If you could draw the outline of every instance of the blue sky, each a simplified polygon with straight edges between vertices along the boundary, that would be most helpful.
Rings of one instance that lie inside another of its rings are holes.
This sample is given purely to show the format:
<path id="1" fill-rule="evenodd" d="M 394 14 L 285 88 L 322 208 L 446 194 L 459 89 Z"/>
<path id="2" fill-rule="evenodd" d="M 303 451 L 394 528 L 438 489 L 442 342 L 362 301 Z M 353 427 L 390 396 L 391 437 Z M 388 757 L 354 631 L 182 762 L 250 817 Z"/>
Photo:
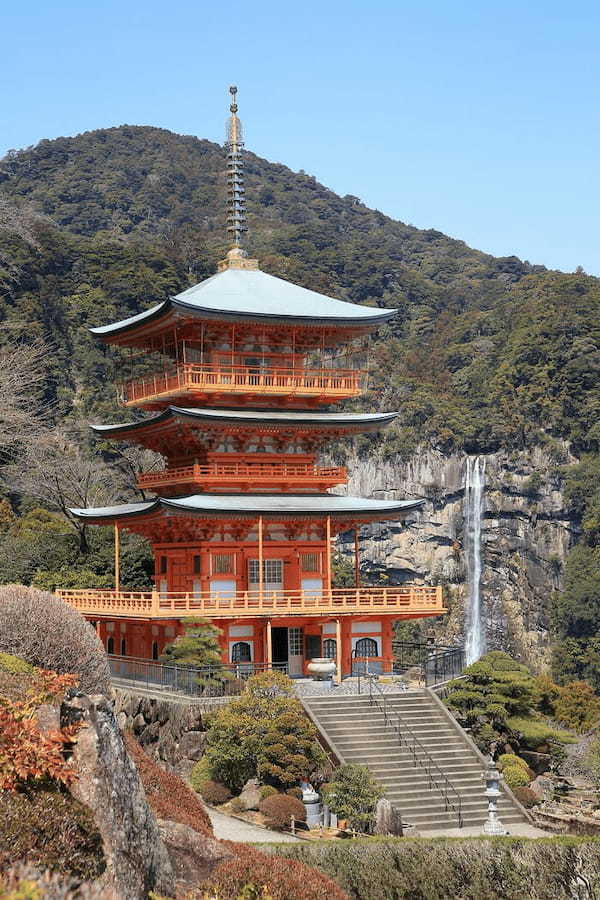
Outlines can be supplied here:
<path id="1" fill-rule="evenodd" d="M 119 124 L 150 124 L 222 142 L 230 83 L 238 83 L 240 108 L 248 146 L 263 157 L 306 171 L 341 194 L 351 193 L 389 215 L 423 228 L 436 228 L 496 255 L 511 254 L 569 272 L 579 265 L 592 274 L 600 274 L 598 215 L 600 208 L 600 4 L 589 2 L 489 2 L 485 0 L 412 2 L 312 0 L 291 4 L 261 0 L 217 4 L 184 0 L 102 0 L 98 3 L 35 0 L 27 4 L 4 4 L 2 14 L 0 153 L 48 138 Z"/>

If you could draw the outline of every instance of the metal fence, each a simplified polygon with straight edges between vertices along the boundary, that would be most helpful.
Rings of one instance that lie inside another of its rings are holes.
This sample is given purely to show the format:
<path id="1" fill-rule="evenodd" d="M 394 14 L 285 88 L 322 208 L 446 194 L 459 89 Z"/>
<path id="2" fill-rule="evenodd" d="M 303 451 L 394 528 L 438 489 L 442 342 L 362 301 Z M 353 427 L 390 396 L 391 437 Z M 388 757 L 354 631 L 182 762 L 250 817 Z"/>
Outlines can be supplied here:
<path id="1" fill-rule="evenodd" d="M 190 697 L 207 698 L 233 696 L 240 694 L 245 689 L 245 683 L 249 677 L 271 668 L 287 674 L 287 664 L 273 664 L 270 668 L 267 664 L 253 663 L 245 663 L 201 668 L 165 664 L 160 662 L 129 657 L 109 656 L 109 664 L 112 678 L 127 682 L 153 690 L 175 693 Z"/>
<path id="2" fill-rule="evenodd" d="M 352 657 L 352 674 L 359 677 L 366 674 L 383 675 L 405 675 L 412 669 L 417 669 L 417 680 L 421 681 L 427 686 L 438 684 L 459 676 L 465 665 L 463 648 L 442 646 L 425 643 L 393 641 L 392 646 L 393 657 L 388 659 L 380 657 L 367 657 L 359 655 L 354 651 Z"/>

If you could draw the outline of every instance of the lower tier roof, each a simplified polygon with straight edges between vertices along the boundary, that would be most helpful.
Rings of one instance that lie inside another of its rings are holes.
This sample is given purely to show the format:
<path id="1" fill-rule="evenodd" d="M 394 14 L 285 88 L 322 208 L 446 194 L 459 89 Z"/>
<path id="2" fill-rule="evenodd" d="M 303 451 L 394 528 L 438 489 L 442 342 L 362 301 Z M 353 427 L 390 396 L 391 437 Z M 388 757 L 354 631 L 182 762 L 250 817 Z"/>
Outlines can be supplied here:
<path id="1" fill-rule="evenodd" d="M 392 422 L 398 416 L 397 412 L 368 414 L 356 413 L 297 411 L 283 411 L 246 409 L 191 408 L 171 405 L 156 415 L 130 423 L 101 425 L 91 425 L 92 429 L 98 434 L 116 436 L 127 435 L 151 426 L 157 426 L 170 420 L 185 419 L 203 426 L 208 426 L 215 423 L 248 426 L 258 425 L 263 426 L 267 425 L 318 428 L 335 428 L 364 431 L 378 429 Z"/>
<path id="2" fill-rule="evenodd" d="M 186 497 L 170 499 L 160 497 L 150 501 L 113 506 L 81 509 L 74 508 L 69 511 L 77 518 L 91 520 L 101 523 L 156 514 L 185 514 L 202 517 L 243 518 L 263 516 L 277 520 L 284 518 L 303 518 L 328 516 L 345 518 L 353 516 L 381 521 L 399 518 L 408 511 L 418 508 L 424 503 L 424 499 L 393 501 L 360 498 L 327 494 L 301 495 L 278 494 L 274 495 L 228 494 L 197 494 Z"/>

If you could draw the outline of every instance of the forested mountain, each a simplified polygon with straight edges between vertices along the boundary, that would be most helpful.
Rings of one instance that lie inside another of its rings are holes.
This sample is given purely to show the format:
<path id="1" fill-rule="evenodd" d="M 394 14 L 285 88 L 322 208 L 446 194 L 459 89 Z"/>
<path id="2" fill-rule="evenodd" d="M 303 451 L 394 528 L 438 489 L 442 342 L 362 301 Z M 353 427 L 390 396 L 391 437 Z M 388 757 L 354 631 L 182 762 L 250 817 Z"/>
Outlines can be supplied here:
<path id="1" fill-rule="evenodd" d="M 398 317 L 373 340 L 371 392 L 362 402 L 373 408 L 400 410 L 398 424 L 387 431 L 379 450 L 389 459 L 408 458 L 419 444 L 444 454 L 527 450 L 541 446 L 561 464 L 565 440 L 573 454 L 586 458 L 569 478 L 572 516 L 584 535 L 574 563 L 586 586 L 565 602 L 555 605 L 556 633 L 567 641 L 580 638 L 575 607 L 589 611 L 597 595 L 598 494 L 595 476 L 600 437 L 600 280 L 581 273 L 563 274 L 513 258 L 494 258 L 433 230 L 420 230 L 365 207 L 356 196 L 339 197 L 311 177 L 246 153 L 249 251 L 266 271 L 352 302 L 398 308 Z M 50 346 L 46 398 L 48 420 L 82 434 L 86 422 L 131 418 L 132 412 L 118 409 L 114 401 L 115 360 L 87 334 L 87 327 L 129 316 L 213 273 L 225 250 L 225 156 L 219 145 L 155 128 L 123 126 L 55 140 L 8 154 L 0 163 L 0 343 L 43 338 Z M 22 572 L 8 570 L 21 551 L 9 542 L 0 554 L 0 578 L 32 578 L 32 573 L 72 562 L 67 551 L 58 562 L 47 549 Z M 105 546 L 94 564 L 96 573 L 105 571 L 110 552 Z M 27 509 L 27 499 L 10 494 L 12 510 Z M 37 512 L 23 542 L 42 528 Z M 372 440 L 363 441 L 362 450 L 374 450 Z M 587 630 L 598 623 L 588 615 Z"/>
<path id="2" fill-rule="evenodd" d="M 383 406 L 401 409 L 400 429 L 387 437 L 389 450 L 408 452 L 423 437 L 443 448 L 494 449 L 506 443 L 522 446 L 545 435 L 572 438 L 581 450 L 598 447 L 593 415 L 598 409 L 597 381 L 600 370 L 599 280 L 581 274 L 563 275 L 510 258 L 496 259 L 432 230 L 425 231 L 397 222 L 364 206 L 355 196 L 338 197 L 311 177 L 247 154 L 246 159 L 250 249 L 266 271 L 353 302 L 396 307 L 400 312 L 393 326 L 378 336 L 374 357 L 376 398 Z M 225 250 L 224 155 L 219 145 L 154 128 L 125 126 L 42 143 L 23 151 L 11 152 L 0 163 L 0 189 L 3 206 L 0 240 L 1 315 L 27 333 L 43 335 L 56 347 L 51 381 L 61 415 L 106 415 L 111 372 L 103 353 L 88 337 L 84 327 L 130 315 L 212 273 Z"/>

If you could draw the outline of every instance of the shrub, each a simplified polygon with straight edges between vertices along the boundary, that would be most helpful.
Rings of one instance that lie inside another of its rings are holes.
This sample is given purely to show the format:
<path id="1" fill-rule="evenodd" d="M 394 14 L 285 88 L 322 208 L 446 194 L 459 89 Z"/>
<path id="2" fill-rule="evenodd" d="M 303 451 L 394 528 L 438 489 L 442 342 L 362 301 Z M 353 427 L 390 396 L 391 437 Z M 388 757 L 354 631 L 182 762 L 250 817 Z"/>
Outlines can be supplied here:
<path id="1" fill-rule="evenodd" d="M 485 839 L 374 839 L 331 842 L 302 842 L 271 845 L 268 851 L 290 861 L 300 860 L 334 878 L 353 900 L 473 900 L 563 900 L 573 892 L 571 885 L 585 883 L 580 893 L 588 897 L 597 896 L 600 886 L 600 857 L 597 840 L 567 837 L 532 839 L 519 838 Z"/>
<path id="2" fill-rule="evenodd" d="M 33 718 L 36 705 L 33 697 L 28 701 L 12 703 L 7 701 L 0 705 L 0 791 L 14 791 L 20 786 L 28 782 L 52 779 L 65 785 L 71 784 L 76 778 L 76 772 L 65 759 L 64 752 L 66 746 L 72 742 L 79 729 L 78 725 L 52 732 L 42 732 Z"/>
<path id="3" fill-rule="evenodd" d="M 530 788 L 526 786 L 516 786 L 513 791 L 514 795 L 524 807 L 528 809 L 540 804 L 540 799 L 536 793 Z"/>
<path id="4" fill-rule="evenodd" d="M 507 727 L 513 732 L 518 735 L 519 741 L 526 749 L 537 750 L 543 747 L 548 747 L 556 742 L 564 744 L 576 743 L 577 739 L 570 733 L 561 729 L 553 728 L 542 721 L 531 718 L 521 717 L 512 717 L 507 720 Z"/>
<path id="5" fill-rule="evenodd" d="M 199 761 L 194 764 L 190 774 L 190 782 L 192 787 L 197 793 L 201 793 L 202 784 L 211 779 L 211 773 L 207 758 L 204 755 Z"/>
<path id="6" fill-rule="evenodd" d="M 521 766 L 525 769 L 528 768 L 527 764 L 522 758 L 515 754 L 511 753 L 506 753 L 499 756 L 497 761 L 502 768 L 516 765 Z"/>
<path id="7" fill-rule="evenodd" d="M 302 789 L 296 786 L 286 790 L 286 794 L 295 797 L 300 800 L 302 800 L 303 794 Z"/>
<path id="8" fill-rule="evenodd" d="M 598 722 L 600 715 L 600 699 L 591 686 L 584 681 L 573 681 L 560 688 L 560 693 L 555 705 L 555 716 L 559 723 L 579 732 L 585 732 Z"/>
<path id="9" fill-rule="evenodd" d="M 216 897 L 220 900 L 241 900 L 241 898 L 260 898 L 260 900 L 349 900 L 349 896 L 329 877 L 316 869 L 296 860 L 280 858 L 262 853 L 247 844 L 229 844 L 230 849 L 235 853 L 235 858 L 219 865 L 208 883 L 201 886 L 206 893 L 202 896 Z M 381 898 L 381 892 L 377 896 Z"/>
<path id="10" fill-rule="evenodd" d="M 283 788 L 297 784 L 302 777 L 310 777 L 327 759 L 316 739 L 316 728 L 308 721 L 298 700 L 292 696 L 293 684 L 290 679 L 278 672 L 267 672 L 248 679 L 247 690 L 211 718 L 205 755 L 213 777 L 227 786 L 237 794 L 249 778 L 256 777 Z"/>
<path id="11" fill-rule="evenodd" d="M 560 693 L 560 688 L 548 676 L 542 675 L 534 677 L 534 700 L 536 708 L 543 714 L 549 716 L 553 716 L 555 712 L 555 705 Z"/>
<path id="12" fill-rule="evenodd" d="M 513 789 L 519 787 L 524 787 L 528 785 L 530 781 L 530 778 L 526 770 L 521 765 L 514 765 L 512 766 L 508 766 L 502 771 L 502 775 L 509 788 Z"/>
<path id="13" fill-rule="evenodd" d="M 138 769 L 149 804 L 158 818 L 171 820 L 188 826 L 199 833 L 211 837 L 213 836 L 212 826 L 206 810 L 197 795 L 174 773 L 164 770 L 145 753 L 132 734 L 126 733 L 125 740 L 128 752 L 135 762 Z"/>
<path id="14" fill-rule="evenodd" d="M 276 794 L 261 801 L 259 808 L 260 812 L 265 816 L 266 824 L 273 828 L 279 829 L 291 826 L 290 825 L 292 815 L 297 823 L 305 821 L 306 816 L 304 804 L 298 799 L 285 794 Z"/>
<path id="15" fill-rule="evenodd" d="M 229 806 L 231 811 L 237 813 L 242 813 L 246 811 L 246 807 L 243 801 L 238 797 L 234 797 L 230 802 Z"/>
<path id="16" fill-rule="evenodd" d="M 331 811 L 335 813 L 340 819 L 346 819 L 353 828 L 363 831 L 369 830 L 374 818 L 375 810 L 378 801 L 382 795 L 382 789 L 373 778 L 366 766 L 351 764 L 346 764 L 339 767 L 333 774 L 331 781 L 323 791 L 324 798 Z"/>
<path id="17" fill-rule="evenodd" d="M 110 688 L 110 676 L 106 654 L 93 628 L 80 613 L 49 593 L 20 585 L 0 586 L 0 652 L 11 653 L 40 668 L 53 670 L 59 673 L 74 673 L 78 675 L 81 689 L 89 693 L 107 693 Z"/>
<path id="18" fill-rule="evenodd" d="M 213 780 L 208 780 L 203 782 L 200 788 L 200 793 L 205 802 L 215 806 L 225 803 L 231 799 L 232 795 L 230 791 L 225 785 Z"/>
<path id="19" fill-rule="evenodd" d="M 26 860 L 43 870 L 47 869 L 75 875 L 84 878 L 96 878 L 104 869 L 104 860 L 101 836 L 95 824 L 92 813 L 83 805 L 56 787 L 43 785 L 34 787 L 27 787 L 18 793 L 0 792 L 0 871 L 19 860 Z"/>
<path id="20" fill-rule="evenodd" d="M 12 674 L 20 675 L 21 674 L 31 674 L 35 672 L 35 667 L 16 656 L 8 653 L 0 652 L 0 671 Z"/>
<path id="21" fill-rule="evenodd" d="M 267 797 L 276 795 L 278 792 L 273 786 L 269 785 L 264 785 L 260 787 L 259 796 L 261 801 L 267 798 Z M 290 793 L 289 791 L 285 793 Z"/>
<path id="22" fill-rule="evenodd" d="M 534 681 L 528 669 L 514 660 L 506 652 L 492 651 L 464 670 L 465 677 L 458 681 L 451 682 L 448 695 L 445 701 L 462 723 L 473 730 L 473 734 L 481 749 L 487 750 L 493 741 L 497 741 L 505 729 L 508 716 L 528 716 L 534 700 Z"/>

